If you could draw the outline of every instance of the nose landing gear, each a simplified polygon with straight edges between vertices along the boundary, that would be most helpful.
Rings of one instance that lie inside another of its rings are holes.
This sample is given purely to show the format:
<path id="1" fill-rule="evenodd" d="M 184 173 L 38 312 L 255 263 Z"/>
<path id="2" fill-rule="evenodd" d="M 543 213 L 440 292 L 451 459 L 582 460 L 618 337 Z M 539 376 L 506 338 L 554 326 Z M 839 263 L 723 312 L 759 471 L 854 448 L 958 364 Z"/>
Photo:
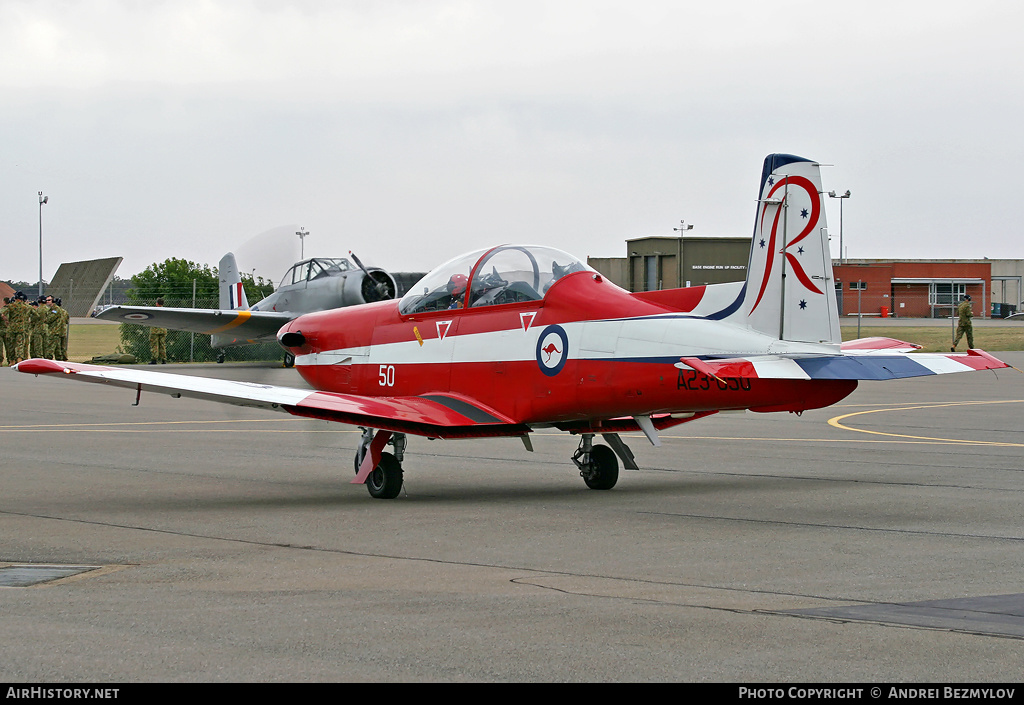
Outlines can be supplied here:
<path id="1" fill-rule="evenodd" d="M 393 499 L 401 492 L 404 482 L 404 472 L 401 465 L 407 443 L 405 434 L 385 431 L 376 431 L 370 428 L 360 427 L 363 433 L 355 455 L 354 464 L 358 482 L 362 464 L 368 450 L 372 457 L 378 456 L 377 463 L 364 479 L 369 495 L 377 499 Z M 390 444 L 394 449 L 394 453 L 383 452 L 383 448 Z"/>
<path id="2" fill-rule="evenodd" d="M 599 490 L 607 490 L 613 488 L 617 482 L 619 471 L 617 458 L 615 453 L 610 447 L 599 444 L 594 446 L 593 441 L 594 434 L 583 434 L 579 447 L 573 455 L 572 460 L 580 470 L 580 474 L 589 488 Z"/>

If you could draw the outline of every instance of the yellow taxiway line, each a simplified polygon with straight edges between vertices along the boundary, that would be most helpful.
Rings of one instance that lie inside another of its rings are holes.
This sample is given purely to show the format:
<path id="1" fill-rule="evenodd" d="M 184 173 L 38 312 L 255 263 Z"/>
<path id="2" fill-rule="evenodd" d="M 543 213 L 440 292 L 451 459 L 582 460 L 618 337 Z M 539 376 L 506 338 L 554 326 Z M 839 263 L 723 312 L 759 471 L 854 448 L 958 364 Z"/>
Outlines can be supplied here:
<path id="1" fill-rule="evenodd" d="M 870 414 L 898 411 L 906 411 L 974 405 L 1005 404 L 1022 403 L 1024 400 L 996 400 L 992 401 L 976 401 L 933 403 L 908 406 L 901 406 L 867 410 L 837 416 L 828 420 L 828 424 L 836 428 L 856 432 L 924 442 L 937 442 L 953 444 L 1013 447 L 1024 447 L 1024 443 L 1018 443 L 920 436 L 884 432 L 857 428 L 840 423 L 845 419 Z"/>

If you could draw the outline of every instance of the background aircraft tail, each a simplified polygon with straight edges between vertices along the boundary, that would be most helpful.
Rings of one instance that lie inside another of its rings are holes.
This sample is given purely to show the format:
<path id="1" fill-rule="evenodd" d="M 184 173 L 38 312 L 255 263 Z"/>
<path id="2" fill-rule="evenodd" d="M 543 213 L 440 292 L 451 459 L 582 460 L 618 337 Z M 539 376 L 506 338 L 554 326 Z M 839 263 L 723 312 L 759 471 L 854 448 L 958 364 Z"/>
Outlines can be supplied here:
<path id="1" fill-rule="evenodd" d="M 744 292 L 736 301 L 734 310 L 722 312 L 728 320 L 787 341 L 840 344 L 841 339 L 819 164 L 794 155 L 774 154 L 766 157 L 761 177 L 757 212 Z"/>
<path id="2" fill-rule="evenodd" d="M 229 252 L 223 256 L 219 263 L 219 309 L 224 310 L 248 310 L 249 306 L 236 262 L 233 253 Z"/>

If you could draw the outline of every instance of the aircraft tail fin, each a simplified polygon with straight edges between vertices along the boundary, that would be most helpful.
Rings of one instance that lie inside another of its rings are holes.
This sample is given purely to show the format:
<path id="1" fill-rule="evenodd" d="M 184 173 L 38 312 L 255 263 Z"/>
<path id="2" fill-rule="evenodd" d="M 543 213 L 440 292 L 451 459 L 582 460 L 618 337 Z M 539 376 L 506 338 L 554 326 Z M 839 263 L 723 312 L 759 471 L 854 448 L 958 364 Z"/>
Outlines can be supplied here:
<path id="1" fill-rule="evenodd" d="M 249 306 L 234 255 L 229 252 L 223 256 L 219 263 L 219 309 L 224 310 L 248 310 Z"/>
<path id="2" fill-rule="evenodd" d="M 773 154 L 766 157 L 761 177 L 756 217 L 744 291 L 733 304 L 713 317 L 744 325 L 763 333 L 788 341 L 839 344 L 841 339 L 819 164 L 793 155 Z"/>

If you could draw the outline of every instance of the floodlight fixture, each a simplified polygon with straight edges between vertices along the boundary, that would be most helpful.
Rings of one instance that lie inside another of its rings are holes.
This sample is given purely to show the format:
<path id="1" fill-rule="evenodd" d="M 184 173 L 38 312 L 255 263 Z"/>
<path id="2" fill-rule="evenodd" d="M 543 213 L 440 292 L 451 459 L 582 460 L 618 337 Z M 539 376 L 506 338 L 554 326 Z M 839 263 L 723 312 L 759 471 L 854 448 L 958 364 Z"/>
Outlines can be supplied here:
<path id="1" fill-rule="evenodd" d="M 851 194 L 850 190 L 846 190 L 845 194 L 839 195 L 834 191 L 829 191 L 829 196 L 832 198 L 836 198 L 840 199 L 840 259 L 840 265 L 844 264 L 843 233 L 843 200 L 849 198 Z"/>

